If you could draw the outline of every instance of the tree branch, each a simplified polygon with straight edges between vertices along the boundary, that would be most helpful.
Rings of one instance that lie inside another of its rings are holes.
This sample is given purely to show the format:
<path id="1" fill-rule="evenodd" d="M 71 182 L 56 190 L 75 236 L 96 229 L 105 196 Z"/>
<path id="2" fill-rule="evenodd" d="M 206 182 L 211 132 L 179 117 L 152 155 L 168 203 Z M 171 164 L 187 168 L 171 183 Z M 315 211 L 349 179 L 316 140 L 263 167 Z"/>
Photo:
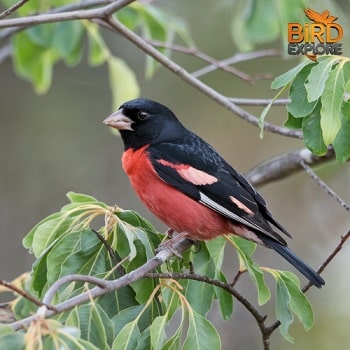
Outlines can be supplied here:
<path id="1" fill-rule="evenodd" d="M 332 197 L 335 198 L 338 203 L 349 212 L 350 212 L 350 206 L 338 195 L 323 181 L 321 180 L 311 168 L 310 166 L 306 164 L 302 159 L 301 161 L 301 165 L 309 176 L 327 193 Z"/>
<path id="2" fill-rule="evenodd" d="M 309 165 L 316 165 L 324 163 L 330 160 L 334 159 L 334 150 L 330 147 L 325 156 L 314 156 L 307 148 L 284 154 L 273 158 L 257 166 L 244 174 L 250 182 L 256 187 L 261 186 L 274 181 L 281 180 L 298 172 L 304 169 L 302 165 L 302 162 Z"/>
<path id="3" fill-rule="evenodd" d="M 93 19 L 104 19 L 126 6 L 135 1 L 136 0 L 120 0 L 111 2 L 110 4 L 97 8 L 84 10 L 67 10 L 63 12 L 54 12 L 23 17 L 7 19 L 0 20 L 0 28 L 5 28 L 23 26 L 31 26 L 46 23 L 59 22 L 72 20 Z"/>
<path id="4" fill-rule="evenodd" d="M 80 10 L 88 9 L 101 6 L 108 4 L 109 4 L 115 0 L 85 0 L 84 2 L 82 1 L 73 4 L 67 5 L 61 7 L 50 9 L 50 10 L 46 12 L 46 14 L 50 14 Z M 21 31 L 27 28 L 29 26 L 25 25 L 21 25 L 23 26 L 12 27 L 4 29 L 0 31 L 0 40 L 4 40 L 8 38 L 12 35 Z"/>
<path id="5" fill-rule="evenodd" d="M 34 304 L 38 306 L 45 306 L 49 309 L 51 309 L 53 310 L 54 308 L 35 298 L 29 294 L 24 291 L 13 284 L 4 280 L 0 280 L 0 285 L 4 286 L 5 287 L 15 293 L 22 296 L 24 298 L 28 300 Z"/>
<path id="6" fill-rule="evenodd" d="M 317 272 L 320 273 L 324 271 L 325 269 L 335 257 L 338 253 L 343 247 L 345 243 L 350 237 L 350 228 L 346 233 L 342 235 L 340 241 L 326 259 L 321 265 L 318 269 Z M 312 285 L 310 283 L 303 287 L 302 291 L 305 293 Z"/>
<path id="7" fill-rule="evenodd" d="M 345 243 L 350 237 L 350 229 L 349 231 L 341 236 L 341 240 L 318 269 L 317 272 L 320 273 L 324 271 L 325 269 L 335 257 L 342 248 Z M 280 321 L 276 320 L 278 321 L 275 322 L 270 326 L 266 328 L 267 333 L 271 335 L 280 325 Z M 309 282 L 301 289 L 303 293 L 306 293 L 313 285 Z"/>
<path id="8" fill-rule="evenodd" d="M 206 54 L 198 49 L 194 47 L 189 47 L 167 43 L 155 40 L 148 40 L 146 41 L 155 47 L 160 47 L 185 54 L 193 56 L 207 63 L 211 64 L 196 71 L 191 73 L 192 76 L 197 78 L 218 69 L 222 70 L 235 76 L 245 81 L 250 83 L 257 79 L 257 78 L 261 79 L 261 74 L 257 77 L 253 77 L 241 71 L 234 67 L 231 67 L 230 64 L 234 63 L 239 62 L 238 57 L 244 62 L 243 56 L 240 54 L 236 54 L 228 59 L 222 60 L 220 61 Z M 247 57 L 247 60 L 251 59 L 255 53 L 255 57 L 262 57 L 262 52 L 266 53 L 268 56 L 271 51 L 276 52 L 276 50 L 265 50 L 256 52 Z M 263 75 L 264 78 L 271 78 L 271 76 Z"/>
<path id="9" fill-rule="evenodd" d="M 0 14 L 0 19 L 4 18 L 4 17 L 8 16 L 14 12 L 19 8 L 23 6 L 25 3 L 29 1 L 30 0 L 20 0 L 9 8 L 4 11 L 1 13 Z"/>
<path id="10" fill-rule="evenodd" d="M 192 72 L 192 76 L 197 78 L 204 75 L 216 70 L 220 66 L 226 67 L 230 65 L 255 59 L 268 57 L 271 56 L 281 56 L 281 50 L 261 50 L 253 52 L 245 53 L 238 53 L 231 57 L 223 60 L 214 62 L 209 65 L 198 70 L 194 72 Z"/>
<path id="11" fill-rule="evenodd" d="M 197 90 L 239 117 L 257 126 L 259 121 L 257 117 L 241 108 L 237 105 L 267 105 L 271 100 L 253 99 L 240 99 L 226 97 L 202 82 L 197 78 L 217 69 L 222 69 L 236 75 L 245 80 L 251 80 L 249 76 L 229 65 L 242 61 L 280 54 L 277 50 L 263 50 L 259 52 L 244 54 L 238 54 L 228 59 L 219 61 L 195 49 L 186 49 L 172 44 L 171 49 L 194 55 L 210 64 L 206 67 L 191 73 L 158 51 L 148 42 L 110 16 L 135 0 L 120 0 L 116 1 L 100 0 L 88 1 L 52 10 L 47 13 L 19 18 L 1 19 L 12 13 L 29 0 L 20 0 L 13 6 L 0 14 L 0 29 L 12 27 L 12 31 L 20 30 L 37 24 L 87 19 L 92 20 L 98 20 L 122 35 L 140 49 Z M 173 250 L 165 248 L 139 268 L 114 280 L 106 280 L 84 275 L 70 275 L 62 278 L 52 285 L 43 298 L 43 303 L 34 299 L 33 302 L 45 309 L 45 315 L 48 317 L 70 309 L 89 300 L 123 287 L 143 277 L 156 278 L 191 279 L 214 285 L 225 290 L 237 299 L 252 315 L 255 319 L 263 337 L 264 349 L 269 349 L 269 340 L 272 333 L 280 324 L 278 320 L 268 328 L 265 323 L 267 317 L 260 314 L 256 308 L 233 287 L 241 274 L 237 274 L 233 284 L 229 284 L 192 273 L 186 274 L 162 273 L 149 273 L 173 256 Z M 254 168 L 245 175 L 257 187 L 275 180 L 284 178 L 304 169 L 317 183 L 337 200 L 349 212 L 350 206 L 332 191 L 311 169 L 310 165 L 320 164 L 334 158 L 334 150 L 329 148 L 327 154 L 322 157 L 313 156 L 306 148 L 274 158 Z M 57 291 L 64 285 L 74 281 L 82 281 L 96 285 L 91 290 L 74 297 L 55 306 L 48 305 Z M 302 132 L 290 129 L 264 122 L 264 129 L 285 136 L 302 139 Z M 341 249 L 350 236 L 349 230 L 319 268 L 319 272 L 323 271 L 334 258 Z M 40 316 L 37 314 L 12 324 L 13 329 L 18 330 L 27 326 Z M 176 243 L 173 248 L 180 253 L 192 246 L 189 240 L 183 240 Z M 4 281 L 0 281 L 4 285 L 9 284 L 11 289 L 32 301 L 26 294 Z M 284 105 L 290 101 L 287 99 L 274 100 L 274 104 Z M 312 285 L 308 284 L 302 289 L 305 293 Z M 4 37 L 10 32 L 2 31 L 0 34 Z M 110 256 L 115 258 L 113 252 L 109 250 Z M 106 242 L 99 237 L 108 249 Z M 153 46 L 161 43 L 152 42 Z M 1 53 L 9 54 L 3 50 L 0 54 L 1 59 Z"/>
<path id="12" fill-rule="evenodd" d="M 152 57 L 166 68 L 170 70 L 189 84 L 222 106 L 243 119 L 257 126 L 260 120 L 257 117 L 242 109 L 235 104 L 228 98 L 218 92 L 194 77 L 183 68 L 158 51 L 145 40 L 111 17 L 112 14 L 135 0 L 120 0 L 98 8 L 42 14 L 18 18 L 6 19 L 0 20 L 0 28 L 9 27 L 16 27 L 21 26 L 25 27 L 44 23 L 59 22 L 71 20 L 94 19 L 98 19 L 102 20 L 112 28 L 121 34 L 147 54 Z M 292 130 L 279 126 L 265 122 L 264 129 L 271 132 L 294 138 L 302 138 L 302 133 L 297 130 Z"/>
<path id="13" fill-rule="evenodd" d="M 290 102 L 292 100 L 285 98 L 287 99 L 278 99 L 274 100 L 270 99 L 264 99 L 244 98 L 240 98 L 233 97 L 229 98 L 229 100 L 238 105 L 255 106 L 266 106 L 270 104 L 276 106 L 284 106 Z"/>
<path id="14" fill-rule="evenodd" d="M 112 28 L 130 41 L 148 55 L 164 66 L 166 68 L 171 71 L 187 83 L 220 105 L 241 118 L 250 123 L 257 126 L 259 122 L 258 118 L 234 104 L 230 99 L 221 94 L 193 76 L 182 67 L 161 53 L 157 50 L 145 40 L 140 37 L 132 31 L 113 18 L 108 17 L 105 22 Z M 265 122 L 264 125 L 264 129 L 271 132 L 290 137 L 297 138 L 302 138 L 302 133 L 298 130 L 292 130 Z"/>
<path id="15" fill-rule="evenodd" d="M 239 301 L 249 312 L 255 319 L 257 323 L 263 337 L 264 346 L 264 350 L 269 350 L 269 343 L 268 338 L 264 337 L 267 327 L 266 329 L 265 321 L 267 317 L 266 315 L 261 315 L 257 309 L 240 293 L 234 288 L 232 284 L 222 282 L 208 277 L 193 273 L 186 274 L 182 273 L 149 273 L 144 276 L 150 278 L 168 278 L 177 280 L 186 279 L 199 281 L 205 283 L 221 288 L 229 293 Z"/>
<path id="16" fill-rule="evenodd" d="M 162 264 L 174 255 L 173 250 L 181 254 L 181 253 L 189 248 L 193 243 L 185 238 L 173 244 L 172 249 L 163 249 L 156 254 L 152 259 L 148 260 L 145 264 L 115 280 L 104 280 L 94 277 L 87 280 L 87 276 L 83 275 L 73 275 L 73 278 L 66 278 L 70 276 L 63 277 L 64 281 L 59 280 L 51 287 L 44 297 L 43 300 L 51 301 L 54 292 L 65 283 L 71 282 L 75 280 L 84 281 L 100 285 L 88 291 L 54 306 L 54 310 L 47 310 L 44 316 L 49 317 L 67 310 L 86 302 L 94 298 L 104 295 L 110 292 L 121 288 L 143 277 L 147 273 L 153 270 Z M 27 327 L 32 322 L 39 317 L 42 317 L 42 308 L 38 311 L 40 315 L 37 314 L 13 323 L 9 325 L 15 330 L 18 330 Z"/>

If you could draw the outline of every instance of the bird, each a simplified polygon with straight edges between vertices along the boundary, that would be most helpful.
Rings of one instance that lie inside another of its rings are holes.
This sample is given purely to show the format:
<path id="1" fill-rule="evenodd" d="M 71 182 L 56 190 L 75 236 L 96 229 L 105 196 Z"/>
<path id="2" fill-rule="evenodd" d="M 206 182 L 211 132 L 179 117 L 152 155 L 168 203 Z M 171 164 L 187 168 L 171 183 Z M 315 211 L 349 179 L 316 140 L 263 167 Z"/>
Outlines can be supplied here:
<path id="1" fill-rule="evenodd" d="M 199 136 L 187 129 L 169 108 L 152 100 L 140 98 L 123 103 L 118 110 L 105 119 L 102 123 L 119 130 L 124 146 L 122 157 L 122 166 L 128 177 L 133 188 L 140 199 L 150 211 L 172 230 L 193 241 L 206 241 L 222 235 L 234 234 L 276 251 L 291 264 L 314 285 L 319 288 L 326 283 L 321 276 L 289 249 L 282 234 L 292 238 L 290 234 L 273 216 L 263 198 L 242 174 L 238 172 L 210 145 Z"/>

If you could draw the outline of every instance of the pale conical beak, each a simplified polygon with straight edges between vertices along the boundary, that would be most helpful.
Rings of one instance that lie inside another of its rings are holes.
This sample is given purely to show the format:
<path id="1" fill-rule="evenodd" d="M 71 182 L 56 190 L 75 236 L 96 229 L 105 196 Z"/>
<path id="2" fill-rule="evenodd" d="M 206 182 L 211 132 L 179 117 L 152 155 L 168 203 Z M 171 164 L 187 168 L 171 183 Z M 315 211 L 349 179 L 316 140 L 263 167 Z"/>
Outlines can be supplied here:
<path id="1" fill-rule="evenodd" d="M 133 131 L 132 127 L 131 126 L 133 122 L 132 120 L 123 114 L 123 109 L 121 109 L 116 112 L 112 114 L 103 121 L 103 123 L 111 127 L 115 128 L 119 130 L 128 130 Z"/>

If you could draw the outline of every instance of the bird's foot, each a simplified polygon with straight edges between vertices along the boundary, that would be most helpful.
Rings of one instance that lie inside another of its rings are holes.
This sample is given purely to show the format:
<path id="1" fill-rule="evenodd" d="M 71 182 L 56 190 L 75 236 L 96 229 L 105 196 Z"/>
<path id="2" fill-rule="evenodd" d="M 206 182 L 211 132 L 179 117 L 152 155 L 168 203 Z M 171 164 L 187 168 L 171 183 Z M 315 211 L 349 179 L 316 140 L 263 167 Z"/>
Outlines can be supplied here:
<path id="1" fill-rule="evenodd" d="M 168 249 L 175 255 L 180 258 L 182 258 L 182 255 L 174 248 L 174 244 L 175 244 L 188 235 L 188 233 L 184 231 L 180 233 L 176 233 L 173 229 L 169 228 L 166 233 L 167 237 L 171 238 L 165 241 L 164 241 L 156 248 L 156 252 L 158 252 L 164 249 Z"/>

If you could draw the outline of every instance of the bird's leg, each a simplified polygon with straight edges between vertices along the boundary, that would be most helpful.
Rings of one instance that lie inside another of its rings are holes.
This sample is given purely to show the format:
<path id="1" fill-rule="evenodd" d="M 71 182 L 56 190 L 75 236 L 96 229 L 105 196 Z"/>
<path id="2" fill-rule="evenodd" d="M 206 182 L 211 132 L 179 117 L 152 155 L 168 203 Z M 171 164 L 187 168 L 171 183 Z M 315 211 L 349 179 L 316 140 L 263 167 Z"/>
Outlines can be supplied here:
<path id="1" fill-rule="evenodd" d="M 166 232 L 166 237 L 170 239 L 172 239 L 174 235 L 175 231 L 174 229 L 170 228 L 168 228 Z"/>
<path id="2" fill-rule="evenodd" d="M 181 240 L 181 239 L 186 238 L 186 237 L 188 234 L 189 233 L 185 231 L 178 233 L 175 232 L 173 229 L 169 228 L 166 233 L 168 237 L 169 235 L 171 238 L 163 242 L 156 248 L 156 252 L 157 252 L 163 249 L 169 249 L 175 255 L 180 258 L 182 258 L 181 254 L 174 249 L 173 246 L 173 245 Z M 176 234 L 175 236 L 174 233 L 176 233 Z"/>

